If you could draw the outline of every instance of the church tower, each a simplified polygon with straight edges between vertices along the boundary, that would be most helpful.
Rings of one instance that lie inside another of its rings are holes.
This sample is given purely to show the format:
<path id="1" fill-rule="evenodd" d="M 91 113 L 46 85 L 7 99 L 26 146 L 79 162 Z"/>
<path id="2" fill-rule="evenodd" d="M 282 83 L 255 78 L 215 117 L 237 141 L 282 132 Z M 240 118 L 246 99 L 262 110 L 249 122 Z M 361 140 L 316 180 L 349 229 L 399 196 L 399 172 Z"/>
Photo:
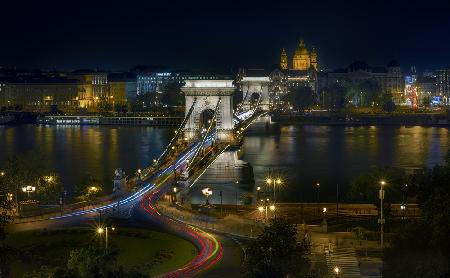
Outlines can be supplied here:
<path id="1" fill-rule="evenodd" d="M 311 61 L 309 53 L 304 43 L 303 39 L 301 39 L 298 47 L 295 52 L 293 59 L 293 65 L 292 65 L 294 70 L 309 70 L 309 69 L 311 65 Z"/>
<path id="2" fill-rule="evenodd" d="M 283 70 L 287 70 L 288 68 L 288 60 L 286 52 L 284 48 L 283 47 L 281 54 L 280 65 L 280 69 Z"/>
<path id="3" fill-rule="evenodd" d="M 318 69 L 317 54 L 315 49 L 313 46 L 311 53 L 311 66 L 315 69 L 313 70 L 318 71 Z"/>

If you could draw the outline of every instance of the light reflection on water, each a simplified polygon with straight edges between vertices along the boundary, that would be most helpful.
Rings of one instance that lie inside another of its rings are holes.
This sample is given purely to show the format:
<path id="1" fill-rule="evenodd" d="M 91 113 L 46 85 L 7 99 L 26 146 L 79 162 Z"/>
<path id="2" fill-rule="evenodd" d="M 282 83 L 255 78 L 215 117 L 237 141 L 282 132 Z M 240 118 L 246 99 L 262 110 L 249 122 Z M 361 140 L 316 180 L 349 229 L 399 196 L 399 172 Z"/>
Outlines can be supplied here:
<path id="1" fill-rule="evenodd" d="M 336 184 L 340 185 L 341 191 L 345 191 L 351 178 L 371 168 L 378 166 L 389 166 L 402 168 L 409 172 L 425 166 L 429 167 L 442 162 L 442 159 L 449 147 L 449 138 L 450 134 L 448 128 L 428 127 L 392 127 L 388 126 L 378 127 L 312 126 L 285 126 L 277 128 L 271 125 L 269 136 L 257 123 L 248 133 L 244 142 L 244 154 L 242 159 L 250 163 L 253 167 L 256 185 L 263 185 L 265 177 L 271 171 L 283 176 L 286 181 L 284 188 L 280 192 L 280 198 L 287 201 L 316 200 L 316 191 L 314 185 L 319 181 L 321 185 L 320 194 L 322 200 L 336 200 Z"/>
<path id="2" fill-rule="evenodd" d="M 263 123 L 258 123 L 250 129 L 245 138 L 241 159 L 252 165 L 257 185 L 262 185 L 265 177 L 269 171 L 279 173 L 286 181 L 284 188 L 278 194 L 279 198 L 287 201 L 316 200 L 314 185 L 319 181 L 321 185 L 321 199 L 334 200 L 336 184 L 340 184 L 342 189 L 346 188 L 351 178 L 375 166 L 393 166 L 411 170 L 440 163 L 449 146 L 450 134 L 448 128 L 426 127 L 355 127 L 333 126 L 288 126 L 278 127 L 271 125 L 268 131 Z M 61 179 L 67 188 L 71 188 L 86 172 L 90 172 L 105 182 L 110 183 L 115 168 L 123 168 L 128 174 L 147 165 L 161 152 L 173 134 L 173 129 L 148 127 L 82 126 L 53 126 L 20 125 L 0 128 L 0 166 L 7 156 L 32 150 L 39 150 L 47 155 L 49 165 L 61 174 Z"/>

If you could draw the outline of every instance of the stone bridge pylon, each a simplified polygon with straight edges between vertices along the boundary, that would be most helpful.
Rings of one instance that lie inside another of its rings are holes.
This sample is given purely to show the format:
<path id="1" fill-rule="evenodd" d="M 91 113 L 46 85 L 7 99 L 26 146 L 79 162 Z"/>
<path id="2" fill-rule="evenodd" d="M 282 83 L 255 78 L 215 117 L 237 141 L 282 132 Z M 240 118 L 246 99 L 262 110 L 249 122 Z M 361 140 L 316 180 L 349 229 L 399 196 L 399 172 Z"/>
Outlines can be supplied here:
<path id="1" fill-rule="evenodd" d="M 235 91 L 235 87 L 232 80 L 187 80 L 185 84 L 182 88 L 182 91 L 185 95 L 185 105 L 186 109 L 185 116 L 187 117 L 193 104 L 193 109 L 186 123 L 184 130 L 184 136 L 190 141 L 194 141 L 200 138 L 203 132 L 205 132 L 212 120 L 215 112 L 217 110 L 215 120 L 216 124 L 215 128 L 217 132 L 216 136 L 216 140 L 220 142 L 233 141 L 233 130 L 234 126 L 233 113 L 233 95 Z"/>

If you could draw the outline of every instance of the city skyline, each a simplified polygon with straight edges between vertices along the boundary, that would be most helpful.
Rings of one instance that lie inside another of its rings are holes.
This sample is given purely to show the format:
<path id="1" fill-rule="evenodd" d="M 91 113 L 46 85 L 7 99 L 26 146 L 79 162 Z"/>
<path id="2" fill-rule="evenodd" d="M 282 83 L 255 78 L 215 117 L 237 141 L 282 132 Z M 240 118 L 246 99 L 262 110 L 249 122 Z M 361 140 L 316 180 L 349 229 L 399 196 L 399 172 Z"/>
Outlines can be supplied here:
<path id="1" fill-rule="evenodd" d="M 433 1 L 423 5 L 399 0 L 394 4 L 383 1 L 368 4 L 351 1 L 344 3 L 301 3 L 286 1 L 276 3 L 270 2 L 222 3 L 217 8 L 205 2 L 146 3 L 130 2 L 119 4 L 103 2 L 90 3 L 82 2 L 69 6 L 63 3 L 30 3 L 24 6 L 13 3 L 6 3 L 6 12 L 0 21 L 6 27 L 3 35 L 7 42 L 0 45 L 0 64 L 4 66 L 66 70 L 82 68 L 98 68 L 108 70 L 124 70 L 136 65 L 165 65 L 172 68 L 191 68 L 201 70 L 227 70 L 245 66 L 259 66 L 268 67 L 279 62 L 279 56 L 283 47 L 291 57 L 303 37 L 308 47 L 316 47 L 322 70 L 346 67 L 355 60 L 363 60 L 370 64 L 383 66 L 393 59 L 398 60 L 404 71 L 414 66 L 421 71 L 448 67 L 450 40 L 445 34 L 450 26 L 448 3 Z"/>

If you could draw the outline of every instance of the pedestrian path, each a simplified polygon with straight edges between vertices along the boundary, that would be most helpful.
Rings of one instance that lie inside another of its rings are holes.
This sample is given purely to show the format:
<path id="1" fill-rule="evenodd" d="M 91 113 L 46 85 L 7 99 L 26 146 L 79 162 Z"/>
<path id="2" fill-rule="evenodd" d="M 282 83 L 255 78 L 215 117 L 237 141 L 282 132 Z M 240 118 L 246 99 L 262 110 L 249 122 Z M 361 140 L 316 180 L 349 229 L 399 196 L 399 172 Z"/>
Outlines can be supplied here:
<path id="1" fill-rule="evenodd" d="M 326 260 L 329 274 L 330 272 L 332 278 L 335 273 L 334 268 L 337 267 L 339 268 L 339 277 L 346 278 L 352 278 L 361 277 L 361 274 L 358 259 L 357 261 L 356 253 L 354 248 L 331 248 L 326 251 Z"/>

